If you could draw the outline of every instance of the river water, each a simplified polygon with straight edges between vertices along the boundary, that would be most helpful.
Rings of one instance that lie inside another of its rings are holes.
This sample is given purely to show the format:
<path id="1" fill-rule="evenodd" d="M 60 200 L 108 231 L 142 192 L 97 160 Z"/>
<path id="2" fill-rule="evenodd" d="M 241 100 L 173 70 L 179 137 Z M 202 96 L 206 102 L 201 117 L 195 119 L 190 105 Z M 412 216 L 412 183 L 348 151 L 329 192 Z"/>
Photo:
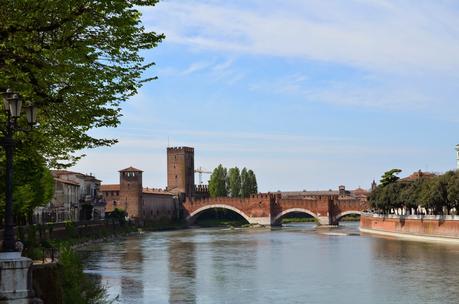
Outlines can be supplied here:
<path id="1" fill-rule="evenodd" d="M 347 223 L 337 229 L 316 229 L 313 224 L 293 224 L 279 229 L 195 229 L 167 232 L 149 232 L 123 240 L 92 245 L 84 250 L 86 272 L 99 278 L 107 287 L 111 298 L 118 297 L 120 303 L 323 303 L 455 303 L 459 303 L 459 246 L 435 243 L 423 243 L 363 235 L 358 233 L 358 223 Z"/>

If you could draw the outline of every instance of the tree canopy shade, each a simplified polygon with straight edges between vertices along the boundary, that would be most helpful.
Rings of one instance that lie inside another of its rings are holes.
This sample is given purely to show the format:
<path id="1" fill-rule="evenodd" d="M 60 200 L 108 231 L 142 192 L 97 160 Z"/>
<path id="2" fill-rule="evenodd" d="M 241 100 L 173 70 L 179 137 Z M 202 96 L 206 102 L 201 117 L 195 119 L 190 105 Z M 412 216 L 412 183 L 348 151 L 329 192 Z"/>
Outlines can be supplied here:
<path id="1" fill-rule="evenodd" d="M 119 124 L 121 102 L 136 94 L 142 83 L 155 78 L 142 78 L 142 74 L 154 63 L 145 63 L 140 51 L 154 48 L 165 36 L 146 31 L 141 22 L 140 6 L 154 6 L 158 0 L 113 0 L 109 1 L 93 0 L 2 0 L 0 14 L 0 92 L 9 88 L 20 93 L 25 103 L 32 103 L 40 107 L 39 120 L 40 124 L 36 131 L 27 137 L 28 145 L 32 144 L 37 153 L 45 157 L 49 165 L 56 167 L 73 164 L 80 156 L 74 154 L 79 150 L 113 144 L 117 139 L 95 138 L 87 132 L 94 128 L 115 127 Z M 26 139 L 20 136 L 16 139 L 20 142 Z"/>

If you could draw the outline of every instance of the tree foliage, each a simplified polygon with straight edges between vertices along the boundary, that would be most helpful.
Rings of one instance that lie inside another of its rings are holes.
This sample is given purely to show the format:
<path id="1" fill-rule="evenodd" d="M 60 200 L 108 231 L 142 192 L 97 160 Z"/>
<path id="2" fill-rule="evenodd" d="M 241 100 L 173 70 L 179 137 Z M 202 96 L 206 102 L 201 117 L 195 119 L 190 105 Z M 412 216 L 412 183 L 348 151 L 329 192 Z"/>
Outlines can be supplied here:
<path id="1" fill-rule="evenodd" d="M 257 194 L 258 193 L 258 189 L 256 176 L 252 170 L 248 170 L 244 167 L 241 172 L 241 196 L 243 197 L 247 197 L 253 194 Z"/>
<path id="2" fill-rule="evenodd" d="M 83 265 L 80 258 L 74 250 L 69 247 L 61 247 L 60 250 L 59 262 L 62 279 L 59 283 L 61 284 L 63 292 L 63 303 L 86 304 L 90 303 L 93 304 L 104 304 L 113 303 L 108 299 L 108 295 L 106 290 L 96 278 L 86 275 L 83 270 Z"/>
<path id="3" fill-rule="evenodd" d="M 384 186 L 396 182 L 399 178 L 397 175 L 403 171 L 399 169 L 392 169 L 388 171 L 384 173 L 384 174 L 381 178 L 380 183 Z"/>
<path id="4" fill-rule="evenodd" d="M 258 193 L 258 189 L 257 180 L 255 174 L 252 170 L 248 170 L 247 177 L 248 175 L 248 177 L 245 182 L 247 184 L 246 188 L 248 189 L 248 195 L 256 194 Z"/>
<path id="5" fill-rule="evenodd" d="M 75 155 L 78 150 L 114 144 L 116 139 L 96 138 L 89 133 L 90 129 L 106 127 L 116 127 L 119 123 L 121 103 L 136 94 L 142 83 L 154 78 L 142 78 L 142 74 L 154 63 L 145 63 L 141 52 L 155 47 L 165 36 L 146 31 L 141 22 L 140 6 L 154 6 L 158 0 L 116 0 L 108 1 L 86 0 L 6 0 L 2 2 L 0 13 L 0 92 L 10 88 L 15 91 L 19 92 L 25 102 L 35 104 L 40 108 L 39 119 L 40 125 L 32 135 L 27 136 L 27 145 L 31 145 L 54 167 L 73 164 L 82 155 Z M 21 142 L 26 140 L 26 136 L 19 134 L 17 139 Z M 0 121 L 5 119 L 3 111 L 0 115 Z"/>
<path id="6" fill-rule="evenodd" d="M 216 167 L 211 175 L 209 182 L 209 190 L 211 197 L 222 197 L 227 196 L 227 193 L 228 195 L 226 180 L 227 182 L 227 169 L 225 168 L 220 164 L 217 168 Z"/>
<path id="7" fill-rule="evenodd" d="M 235 167 L 234 168 L 230 168 L 228 171 L 228 194 L 232 197 L 240 197 L 241 195 L 241 178 L 239 168 Z"/>
<path id="8" fill-rule="evenodd" d="M 238 167 L 231 168 L 228 170 L 221 165 L 214 169 L 209 182 L 209 192 L 212 197 L 222 196 L 241 197 L 247 197 L 253 194 L 258 194 L 258 189 L 256 176 L 253 171 L 246 168 L 245 167 L 240 171 Z"/>
<path id="9" fill-rule="evenodd" d="M 426 177 L 421 176 L 414 180 L 407 181 L 396 179 L 391 182 L 382 183 L 383 180 L 388 181 L 393 174 L 384 174 L 381 180 L 381 184 L 376 187 L 369 196 L 369 200 L 372 207 L 382 212 L 387 213 L 391 210 L 399 208 L 418 209 L 418 207 L 422 207 L 430 213 L 435 214 L 442 214 L 451 212 L 452 208 L 456 213 L 459 209 L 459 171 L 449 171 L 444 174 L 436 176 Z"/>
<path id="10" fill-rule="evenodd" d="M 17 218 L 25 219 L 30 217 L 36 207 L 49 203 L 53 195 L 54 187 L 54 181 L 50 171 L 47 167 L 45 159 L 39 155 L 27 154 L 18 153 L 14 160 L 14 188 L 13 196 L 14 200 L 13 204 L 14 212 Z M 0 183 L 0 210 L 1 218 L 3 218 L 3 213 L 5 202 L 5 183 Z M 5 158 L 0 156 L 0 180 L 5 180 Z"/>

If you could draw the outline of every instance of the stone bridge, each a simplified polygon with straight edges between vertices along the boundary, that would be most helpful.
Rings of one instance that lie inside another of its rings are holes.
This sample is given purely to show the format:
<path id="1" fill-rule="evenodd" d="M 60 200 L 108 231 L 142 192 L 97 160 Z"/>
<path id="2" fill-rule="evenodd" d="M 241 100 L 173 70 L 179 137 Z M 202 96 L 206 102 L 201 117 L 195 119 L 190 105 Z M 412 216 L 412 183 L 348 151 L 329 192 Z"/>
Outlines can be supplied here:
<path id="1" fill-rule="evenodd" d="M 280 224 L 283 216 L 289 213 L 296 212 L 306 213 L 317 219 L 321 225 L 337 225 L 342 217 L 351 214 L 360 214 L 368 208 L 368 204 L 366 200 L 356 199 L 351 197 L 338 195 L 319 195 L 306 198 L 284 198 L 279 194 L 273 194 L 269 193 L 254 195 L 248 198 L 236 198 L 222 197 L 190 200 L 192 199 L 187 199 L 183 206 L 185 217 L 189 224 L 194 222 L 201 212 L 213 208 L 222 208 L 231 210 L 239 214 L 251 224 L 270 225 L 276 225 Z"/>

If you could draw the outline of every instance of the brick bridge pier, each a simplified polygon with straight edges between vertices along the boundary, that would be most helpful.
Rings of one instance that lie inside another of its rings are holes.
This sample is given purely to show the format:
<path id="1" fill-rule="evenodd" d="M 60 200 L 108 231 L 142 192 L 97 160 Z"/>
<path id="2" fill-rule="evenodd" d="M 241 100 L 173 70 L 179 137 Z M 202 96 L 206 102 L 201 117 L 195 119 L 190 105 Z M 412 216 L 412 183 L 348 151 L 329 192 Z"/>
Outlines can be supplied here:
<path id="1" fill-rule="evenodd" d="M 247 220 L 250 224 L 271 225 L 279 225 L 283 216 L 289 213 L 296 212 L 306 213 L 317 219 L 320 225 L 337 225 L 342 217 L 351 214 L 360 214 L 368 208 L 368 202 L 339 195 L 320 195 L 303 198 L 284 198 L 279 194 L 273 194 L 269 193 L 254 195 L 248 198 L 234 198 L 222 197 L 190 200 L 192 199 L 187 199 L 183 206 L 186 219 L 190 224 L 194 222 L 201 212 L 213 208 L 222 208 L 231 210 L 237 213 Z"/>

